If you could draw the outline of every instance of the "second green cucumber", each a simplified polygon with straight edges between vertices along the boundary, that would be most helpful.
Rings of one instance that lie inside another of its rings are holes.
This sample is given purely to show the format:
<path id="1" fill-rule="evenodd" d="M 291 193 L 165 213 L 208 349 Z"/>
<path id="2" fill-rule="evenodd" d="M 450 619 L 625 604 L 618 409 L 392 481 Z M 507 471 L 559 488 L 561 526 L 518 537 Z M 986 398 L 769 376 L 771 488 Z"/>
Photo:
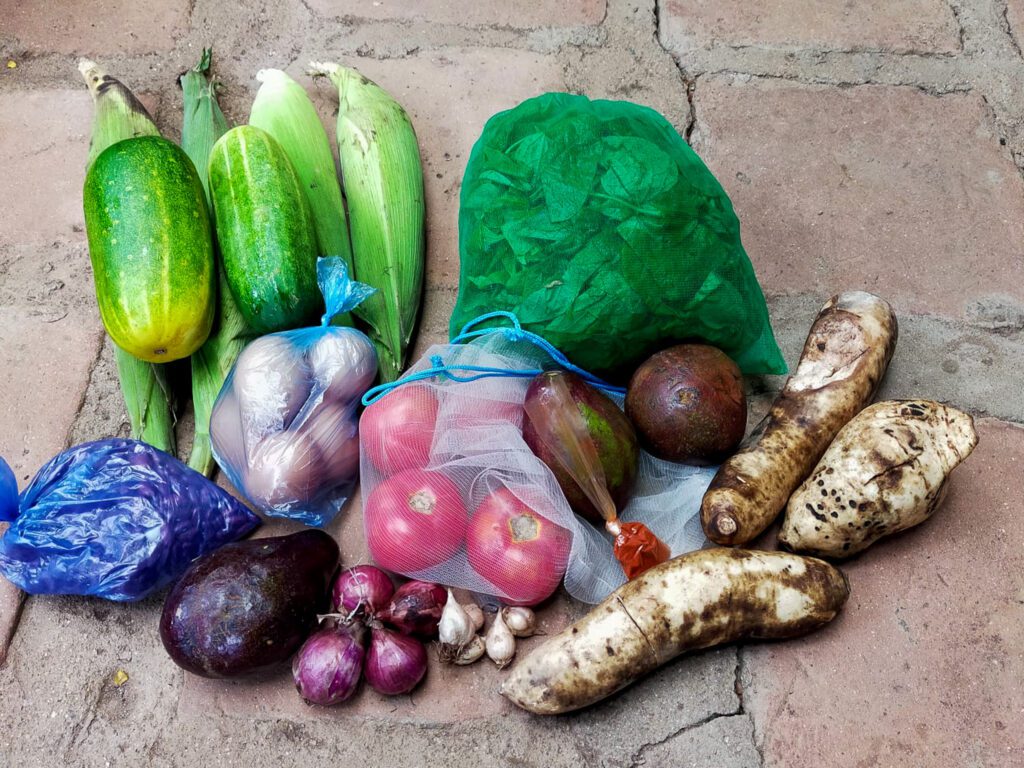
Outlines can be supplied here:
<path id="1" fill-rule="evenodd" d="M 323 310 L 322 299 L 316 283 L 317 241 L 308 202 L 300 182 L 283 149 L 269 134 L 252 126 L 238 126 L 225 133 L 212 148 L 209 164 L 209 180 L 218 237 L 228 284 L 238 306 L 251 328 L 261 334 L 294 328 L 315 321 Z"/>

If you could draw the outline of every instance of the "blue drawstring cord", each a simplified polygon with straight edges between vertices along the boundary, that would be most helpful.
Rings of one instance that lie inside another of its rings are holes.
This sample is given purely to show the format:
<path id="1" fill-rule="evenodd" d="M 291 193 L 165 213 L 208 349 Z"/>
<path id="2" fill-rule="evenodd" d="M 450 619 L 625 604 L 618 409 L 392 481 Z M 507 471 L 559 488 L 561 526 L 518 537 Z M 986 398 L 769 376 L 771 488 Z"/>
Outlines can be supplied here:
<path id="1" fill-rule="evenodd" d="M 459 334 L 451 340 L 450 344 L 464 344 L 480 337 L 496 333 L 501 334 L 509 341 L 523 341 L 534 345 L 546 353 L 559 367 L 577 374 L 588 383 L 606 391 L 618 394 L 625 394 L 625 388 L 614 386 L 571 363 L 560 351 L 544 338 L 532 332 L 523 330 L 517 315 L 506 311 L 496 311 L 481 315 L 468 322 Z M 363 395 L 362 402 L 364 406 L 369 406 L 396 388 L 406 384 L 440 377 L 459 382 L 470 382 L 486 378 L 499 377 L 531 378 L 545 371 L 541 369 L 505 369 L 482 366 L 458 365 L 446 365 L 438 354 L 431 357 L 431 367 L 406 376 L 398 380 L 373 387 Z M 475 328 L 482 323 L 497 318 L 509 320 L 514 327 Z M 455 371 L 473 374 L 468 376 L 456 375 Z"/>

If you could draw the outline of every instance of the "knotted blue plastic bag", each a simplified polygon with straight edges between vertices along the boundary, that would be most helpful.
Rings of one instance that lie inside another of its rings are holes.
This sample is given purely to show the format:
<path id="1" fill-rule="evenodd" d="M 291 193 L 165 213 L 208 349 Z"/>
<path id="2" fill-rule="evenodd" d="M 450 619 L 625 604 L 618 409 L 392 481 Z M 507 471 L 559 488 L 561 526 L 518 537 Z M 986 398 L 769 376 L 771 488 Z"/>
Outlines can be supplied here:
<path id="1" fill-rule="evenodd" d="M 356 414 L 362 394 L 370 387 L 377 375 L 377 356 L 369 339 L 359 330 L 330 325 L 333 316 L 351 311 L 375 290 L 351 279 L 342 258 L 328 257 L 317 260 L 317 278 L 327 309 L 320 326 L 269 334 L 254 340 L 243 350 L 225 382 L 212 411 L 210 432 L 214 457 L 233 485 L 257 508 L 268 515 L 294 519 L 309 525 L 323 526 L 334 517 L 352 493 L 359 476 L 359 451 Z"/>
<path id="2" fill-rule="evenodd" d="M 43 466 L 19 498 L 11 471 L 0 460 L 0 519 L 12 523 L 0 540 L 0 574 L 30 594 L 84 594 L 119 601 L 139 600 L 180 576 L 192 560 L 246 535 L 260 525 L 259 518 L 227 492 L 170 455 L 136 440 L 115 438 L 78 445 L 55 456 Z"/>

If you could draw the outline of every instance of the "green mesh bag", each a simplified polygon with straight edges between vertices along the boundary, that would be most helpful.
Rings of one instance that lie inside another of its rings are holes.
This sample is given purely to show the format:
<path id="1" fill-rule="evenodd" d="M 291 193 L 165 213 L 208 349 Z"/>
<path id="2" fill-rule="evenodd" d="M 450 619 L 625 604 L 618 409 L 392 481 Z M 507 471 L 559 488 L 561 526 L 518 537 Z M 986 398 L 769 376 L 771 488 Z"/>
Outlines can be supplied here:
<path id="1" fill-rule="evenodd" d="M 704 164 L 660 113 L 632 103 L 550 92 L 491 117 L 472 151 L 462 184 L 459 220 L 461 268 L 459 294 L 449 327 L 453 338 L 467 321 L 496 310 L 514 311 L 524 328 L 543 336 L 581 367 L 620 379 L 653 352 L 684 340 L 701 339 L 726 351 L 746 374 L 787 372 L 771 329 L 764 297 L 740 240 L 739 223 L 727 194 Z"/>

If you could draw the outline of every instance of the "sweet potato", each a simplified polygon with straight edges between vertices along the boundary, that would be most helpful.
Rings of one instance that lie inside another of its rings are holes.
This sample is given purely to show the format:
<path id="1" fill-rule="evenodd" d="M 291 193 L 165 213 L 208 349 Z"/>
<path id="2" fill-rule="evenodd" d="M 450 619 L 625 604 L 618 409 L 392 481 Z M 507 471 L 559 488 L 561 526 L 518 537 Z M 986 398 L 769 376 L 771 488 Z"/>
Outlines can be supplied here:
<path id="1" fill-rule="evenodd" d="M 883 401 L 866 408 L 841 430 L 812 473 L 790 499 L 778 541 L 788 549 L 841 559 L 861 551 L 880 538 L 909 528 L 926 521 L 942 501 L 950 472 L 970 454 L 978 442 L 971 415 L 933 401 Z"/>
<path id="2" fill-rule="evenodd" d="M 607 697 L 682 653 L 742 639 L 771 639 L 793 637 L 813 630 L 831 621 L 848 598 L 848 584 L 842 572 L 823 561 L 785 553 L 718 548 L 691 552 L 655 567 L 621 587 L 576 623 L 536 648 L 515 667 L 502 686 L 501 693 L 518 706 L 538 714 L 558 714 L 587 706 Z"/>
<path id="3" fill-rule="evenodd" d="M 743 545 L 758 536 L 780 514 L 793 491 L 806 478 L 840 429 L 872 399 L 893 354 L 897 338 L 897 321 L 890 305 L 880 298 L 866 292 L 846 292 L 833 297 L 823 307 L 810 330 L 795 374 L 788 381 L 766 417 L 734 456 L 723 462 L 702 500 L 701 521 L 707 537 L 720 545 Z"/>

